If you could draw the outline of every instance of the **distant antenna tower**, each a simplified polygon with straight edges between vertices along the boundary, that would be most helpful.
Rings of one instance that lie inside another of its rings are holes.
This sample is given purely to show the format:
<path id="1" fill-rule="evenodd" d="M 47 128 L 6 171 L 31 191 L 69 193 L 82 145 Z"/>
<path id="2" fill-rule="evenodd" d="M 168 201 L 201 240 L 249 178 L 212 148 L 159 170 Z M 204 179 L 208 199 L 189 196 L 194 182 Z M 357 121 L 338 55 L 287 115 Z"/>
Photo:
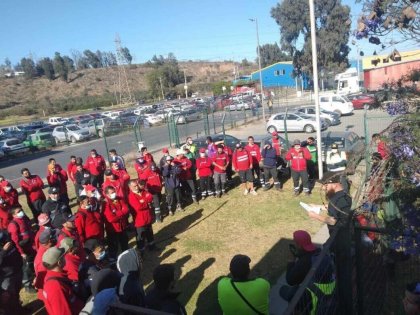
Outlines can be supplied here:
<path id="1" fill-rule="evenodd" d="M 118 92 L 117 100 L 118 104 L 134 104 L 135 100 L 132 95 L 130 89 L 128 82 L 126 70 L 126 66 L 128 62 L 122 50 L 121 40 L 118 34 L 116 34 L 115 42 L 116 48 L 118 68 Z"/>

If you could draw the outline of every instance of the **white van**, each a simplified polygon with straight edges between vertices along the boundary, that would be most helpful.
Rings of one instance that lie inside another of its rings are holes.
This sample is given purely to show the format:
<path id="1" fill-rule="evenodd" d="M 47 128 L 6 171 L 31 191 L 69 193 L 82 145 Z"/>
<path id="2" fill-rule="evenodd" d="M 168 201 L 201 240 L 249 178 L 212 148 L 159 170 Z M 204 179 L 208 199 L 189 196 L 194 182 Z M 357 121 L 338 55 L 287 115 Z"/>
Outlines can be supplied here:
<path id="1" fill-rule="evenodd" d="M 352 102 L 349 100 L 344 96 L 342 96 L 334 94 L 331 94 L 327 95 L 322 95 L 319 97 L 320 107 L 325 110 L 335 112 L 341 115 L 347 115 L 352 114 L 354 109 L 353 106 Z"/>

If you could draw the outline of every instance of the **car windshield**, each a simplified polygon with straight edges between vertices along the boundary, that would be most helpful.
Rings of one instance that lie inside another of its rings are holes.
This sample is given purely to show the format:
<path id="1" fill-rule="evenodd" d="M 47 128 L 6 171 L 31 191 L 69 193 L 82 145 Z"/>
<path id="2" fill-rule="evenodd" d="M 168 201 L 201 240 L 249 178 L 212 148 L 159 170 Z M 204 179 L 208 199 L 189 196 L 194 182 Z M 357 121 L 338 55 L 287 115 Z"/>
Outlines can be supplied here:
<path id="1" fill-rule="evenodd" d="M 73 125 L 69 126 L 67 126 L 67 129 L 71 131 L 78 131 L 81 129 L 77 126 Z"/>
<path id="2" fill-rule="evenodd" d="M 333 143 L 334 145 L 334 143 L 338 145 L 338 148 L 344 148 L 345 146 L 345 138 L 341 137 L 326 137 L 328 138 L 323 137 L 322 140 L 322 146 L 325 147 L 330 148 Z"/>
<path id="3" fill-rule="evenodd" d="M 346 102 L 350 102 L 350 101 L 346 96 L 342 96 L 342 97 Z"/>
<path id="4" fill-rule="evenodd" d="M 45 135 L 40 135 L 39 138 L 41 140 L 45 140 L 52 139 L 52 135 L 50 134 L 43 134 Z"/>
<path id="5" fill-rule="evenodd" d="M 7 143 L 9 146 L 12 145 L 16 145 L 20 144 L 19 140 L 14 140 L 16 139 L 7 141 Z"/>

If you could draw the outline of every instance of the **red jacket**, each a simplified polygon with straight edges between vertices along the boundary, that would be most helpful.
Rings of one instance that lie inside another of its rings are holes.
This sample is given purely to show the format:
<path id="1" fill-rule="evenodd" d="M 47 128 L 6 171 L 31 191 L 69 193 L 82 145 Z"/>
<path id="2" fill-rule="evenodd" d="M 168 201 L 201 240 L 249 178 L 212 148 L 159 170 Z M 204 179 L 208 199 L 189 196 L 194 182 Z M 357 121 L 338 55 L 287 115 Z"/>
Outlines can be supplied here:
<path id="1" fill-rule="evenodd" d="M 102 216 L 99 212 L 95 211 L 87 211 L 89 210 L 79 208 L 75 216 L 75 223 L 76 229 L 80 238 L 81 244 L 82 245 L 89 239 L 95 238 L 100 240 L 104 240 L 104 224 Z"/>
<path id="2" fill-rule="evenodd" d="M 20 187 L 27 197 L 28 203 L 31 203 L 37 201 L 35 200 L 40 200 L 45 201 L 46 199 L 42 189 L 43 189 L 44 184 L 42 180 L 39 176 L 35 175 L 31 175 L 28 179 L 24 178 L 20 181 Z"/>
<path id="3" fill-rule="evenodd" d="M 213 172 L 212 171 L 211 166 L 212 168 L 212 160 L 208 157 L 200 157 L 196 159 L 196 167 L 198 171 L 199 177 L 206 177 L 211 176 Z"/>
<path id="4" fill-rule="evenodd" d="M 234 151 L 232 159 L 233 166 L 236 171 L 245 171 L 251 168 L 252 168 L 252 158 L 248 151 L 243 149 L 241 150 L 243 151 L 236 150 Z"/>
<path id="5" fill-rule="evenodd" d="M 4 203 L 5 204 L 0 205 L 0 229 L 7 229 L 10 222 L 12 218 L 9 212 L 10 211 L 10 207 L 9 205 Z"/>
<path id="6" fill-rule="evenodd" d="M 130 177 L 126 170 L 122 169 L 116 170 L 112 169 L 112 173 L 118 178 L 124 187 L 128 187 L 128 183 L 130 179 Z"/>
<path id="7" fill-rule="evenodd" d="M 229 158 L 231 158 L 233 154 L 233 153 L 232 149 L 228 146 L 224 146 L 223 151 L 223 152 L 227 154 Z"/>
<path id="8" fill-rule="evenodd" d="M 281 155 L 282 146 L 281 145 L 280 139 L 274 138 L 273 136 L 272 141 L 272 145 L 273 147 L 276 151 L 276 155 L 279 156 Z"/>
<path id="9" fill-rule="evenodd" d="M 44 301 L 47 313 L 50 315 L 74 315 L 79 314 L 82 309 L 84 305 L 83 302 L 78 299 L 73 292 L 71 284 L 66 276 L 65 272 L 60 272 L 49 270 L 46 274 L 45 278 L 43 295 L 44 293 Z M 61 280 L 54 279 L 48 280 L 51 278 L 57 278 Z"/>
<path id="10" fill-rule="evenodd" d="M 74 163 L 70 162 L 67 166 L 67 171 L 68 177 L 74 184 L 75 180 L 75 175 L 77 171 L 76 163 Z"/>
<path id="11" fill-rule="evenodd" d="M 34 235 L 32 230 L 30 221 L 28 217 L 24 216 L 23 218 L 12 218 L 9 224 L 7 229 L 11 238 L 20 254 L 25 254 L 35 257 L 36 253 L 34 249 Z M 24 245 L 18 244 L 21 242 L 27 243 Z"/>
<path id="12" fill-rule="evenodd" d="M 128 223 L 129 211 L 127 203 L 118 196 L 116 200 L 112 200 L 108 198 L 104 201 L 104 207 L 105 227 L 108 232 L 122 232 L 128 227 Z"/>
<path id="13" fill-rule="evenodd" d="M 260 147 L 256 144 L 254 143 L 252 146 L 248 144 L 245 146 L 245 150 L 247 150 L 250 154 L 252 158 L 252 162 L 254 166 L 258 165 L 261 160 L 261 152 Z"/>
<path id="14" fill-rule="evenodd" d="M 181 169 L 180 177 L 179 175 L 180 180 L 188 180 L 192 179 L 191 169 L 192 165 L 192 163 L 187 157 L 183 156 L 180 160 L 178 157 L 174 159 L 174 163 Z"/>
<path id="15" fill-rule="evenodd" d="M 62 228 L 59 232 L 57 239 L 57 247 L 60 247 L 61 243 L 62 240 L 67 237 L 74 239 L 79 245 L 79 249 L 78 254 L 81 258 L 83 261 L 85 256 L 86 257 L 84 249 L 82 245 L 80 237 L 76 229 L 75 229 L 71 231 L 67 230 L 64 228 Z"/>
<path id="16" fill-rule="evenodd" d="M 64 267 L 63 269 L 66 273 L 67 276 L 69 280 L 74 281 L 78 281 L 79 279 L 79 268 L 81 264 L 81 258 L 77 255 L 71 253 L 67 253 L 64 257 L 66 262 Z"/>
<path id="17" fill-rule="evenodd" d="M 293 147 L 287 152 L 286 156 L 286 160 L 292 161 L 291 162 L 291 169 L 295 171 L 305 171 L 307 168 L 307 160 L 311 160 L 311 155 L 308 149 L 304 147 L 301 147 L 298 152 Z"/>
<path id="18" fill-rule="evenodd" d="M 95 176 L 102 175 L 104 172 L 106 168 L 106 164 L 104 158 L 100 155 L 99 154 L 95 157 L 89 156 L 86 161 L 84 167 L 87 170 L 93 175 Z"/>
<path id="19" fill-rule="evenodd" d="M 47 175 L 47 181 L 50 187 L 58 187 L 60 191 L 60 194 L 67 194 L 67 186 L 66 181 L 67 183 L 68 178 L 67 174 L 65 170 L 61 169 L 60 171 L 56 170 L 56 172 L 52 174 Z"/>
<path id="20" fill-rule="evenodd" d="M 147 180 L 147 175 L 145 174 L 146 172 L 149 168 L 146 163 L 142 165 L 140 164 L 136 161 L 134 164 L 134 167 L 137 173 L 139 181 L 140 180 Z"/>
<path id="21" fill-rule="evenodd" d="M 38 231 L 36 233 L 34 239 L 34 245 L 36 250 L 38 250 L 39 249 L 41 245 L 39 241 L 39 238 L 41 234 L 45 229 L 47 227 L 43 226 L 40 226 Z"/>
<path id="22" fill-rule="evenodd" d="M 10 206 L 17 206 L 21 207 L 20 203 L 19 202 L 19 197 L 18 193 L 16 189 L 12 188 L 9 192 L 5 192 L 4 189 L 0 189 L 0 197 Z"/>
<path id="23" fill-rule="evenodd" d="M 152 155 L 153 154 L 146 152 L 148 153 L 144 154 L 142 158 L 146 161 L 147 165 L 150 166 L 154 163 L 154 159 Z"/>
<path id="24" fill-rule="evenodd" d="M 220 153 L 222 154 L 216 153 L 216 154 L 213 158 L 214 167 L 214 171 L 218 173 L 226 173 L 226 170 L 221 168 L 222 167 L 227 167 L 230 161 L 228 153 L 224 152 Z"/>
<path id="25" fill-rule="evenodd" d="M 149 192 L 153 194 L 161 193 L 162 189 L 162 182 L 160 173 L 158 170 L 154 171 L 152 171 L 149 167 L 145 172 L 144 176 L 146 177 L 146 187 Z"/>
<path id="26" fill-rule="evenodd" d="M 108 179 L 106 179 L 102 186 L 103 197 L 104 196 L 105 198 L 105 188 L 109 186 L 113 187 L 115 189 L 116 193 L 119 198 L 125 199 L 125 192 L 124 187 L 122 183 L 119 179 L 112 180 Z"/>
<path id="27" fill-rule="evenodd" d="M 43 265 L 42 261 L 42 257 L 48 248 L 44 246 L 40 246 L 37 250 L 37 253 L 34 260 L 35 282 L 34 287 L 38 289 L 38 295 L 37 293 L 38 299 L 39 299 L 43 301 L 43 288 L 45 277 L 47 270 L 45 266 Z"/>
<path id="28" fill-rule="evenodd" d="M 378 144 L 377 147 L 377 152 L 381 155 L 382 159 L 387 159 L 390 153 L 388 148 L 385 142 L 381 140 Z"/>
<path id="29" fill-rule="evenodd" d="M 150 193 L 144 190 L 137 194 L 131 191 L 128 196 L 129 205 L 132 209 L 132 215 L 134 220 L 134 224 L 136 228 L 146 226 L 153 222 L 153 217 L 150 205 L 149 204 L 153 201 L 153 197 Z"/>

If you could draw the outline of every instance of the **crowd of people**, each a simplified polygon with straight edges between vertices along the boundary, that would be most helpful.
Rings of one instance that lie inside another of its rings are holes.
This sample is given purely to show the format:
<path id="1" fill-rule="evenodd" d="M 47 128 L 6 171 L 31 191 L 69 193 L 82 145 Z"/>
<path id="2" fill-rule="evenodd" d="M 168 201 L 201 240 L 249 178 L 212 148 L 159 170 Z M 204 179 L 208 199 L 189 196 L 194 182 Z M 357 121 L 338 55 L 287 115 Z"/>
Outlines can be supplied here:
<path id="1" fill-rule="evenodd" d="M 156 249 L 152 224 L 162 221 L 165 216 L 184 210 L 185 206 L 210 197 L 217 198 L 227 195 L 234 171 L 238 174 L 243 195 L 257 195 L 257 188 L 261 187 L 264 192 L 272 188 L 282 192 L 282 172 L 289 163 L 293 182 L 293 195 L 310 194 L 311 189 L 310 182 L 315 180 L 317 171 L 317 155 L 315 141 L 311 136 L 302 143 L 296 139 L 290 149 L 283 148 L 278 134 L 274 132 L 270 140 L 258 147 L 251 135 L 246 144 L 236 143 L 234 151 L 222 142 L 214 143 L 211 137 L 207 138 L 205 147 L 197 148 L 190 137 L 173 157 L 167 148 L 163 148 L 161 157 L 158 161 L 144 146 L 139 152 L 139 156 L 133 163 L 138 178 L 133 178 L 128 174 L 125 160 L 113 149 L 109 151 L 109 163 L 93 148 L 84 162 L 82 157 L 71 156 L 66 169 L 50 157 L 46 169 L 47 197 L 44 193 L 44 182 L 39 175 L 32 174 L 28 168 L 22 168 L 19 185 L 32 215 L 32 222 L 20 204 L 18 192 L 7 179 L 0 175 L 0 236 L 1 306 L 7 314 L 18 314 L 22 309 L 19 296 L 21 287 L 31 293 L 37 292 L 39 299 L 43 301 L 49 314 L 78 314 L 83 307 L 92 309 L 105 306 L 102 294 L 112 301 L 119 300 L 125 303 L 183 314 L 184 310 L 170 291 L 174 275 L 171 265 L 158 266 L 154 275 L 155 287 L 150 296 L 145 294 L 139 278 L 142 257 L 146 250 L 151 251 Z M 67 184 L 72 184 L 76 198 L 76 211 L 72 211 Z M 135 231 L 136 249 L 129 248 L 129 233 L 132 226 Z M 335 158 L 334 163 L 339 170 L 342 162 Z M 125 275 L 121 280 L 118 274 Z"/>

